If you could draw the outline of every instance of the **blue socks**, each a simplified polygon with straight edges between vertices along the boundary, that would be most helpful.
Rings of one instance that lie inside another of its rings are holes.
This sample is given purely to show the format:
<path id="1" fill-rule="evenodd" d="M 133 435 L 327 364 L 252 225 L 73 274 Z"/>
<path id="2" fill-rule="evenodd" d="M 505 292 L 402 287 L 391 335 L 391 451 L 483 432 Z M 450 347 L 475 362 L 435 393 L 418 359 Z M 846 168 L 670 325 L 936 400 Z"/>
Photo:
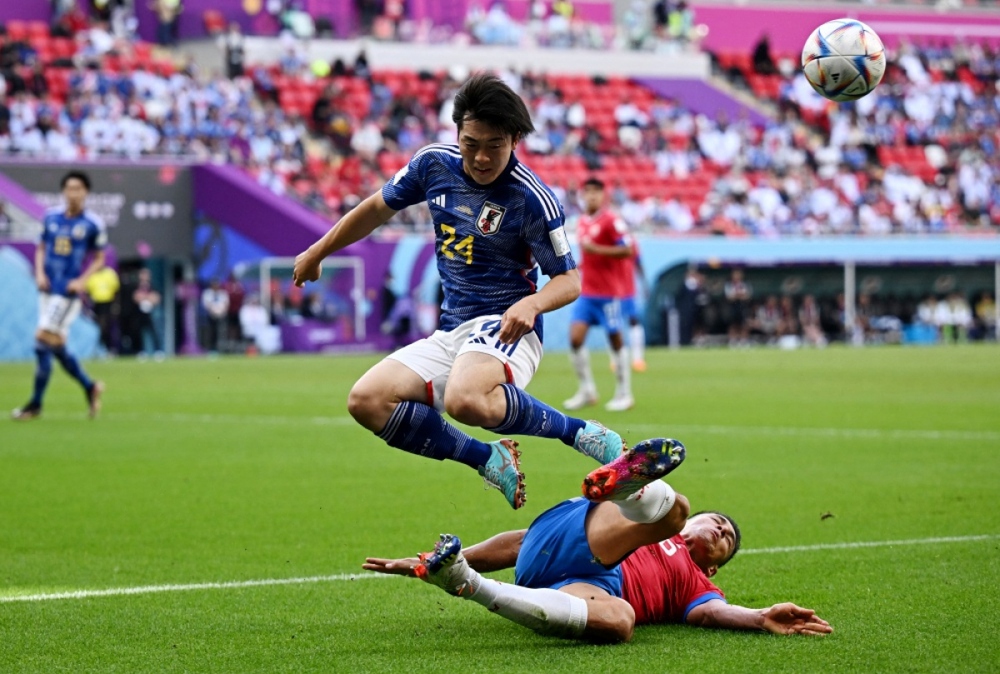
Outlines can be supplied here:
<path id="1" fill-rule="evenodd" d="M 89 393 L 93 386 L 93 382 L 84 372 L 78 360 L 67 351 L 64 346 L 50 348 L 52 352 L 68 374 L 79 382 L 88 393 Z"/>
<path id="2" fill-rule="evenodd" d="M 36 342 L 35 351 L 37 362 L 34 380 L 33 392 L 29 405 L 35 407 L 41 407 L 43 398 L 51 375 L 52 367 L 52 353 L 47 345 L 40 342 Z"/>
<path id="3" fill-rule="evenodd" d="M 475 469 L 486 464 L 492 453 L 490 445 L 474 438 L 448 423 L 436 409 L 423 403 L 407 401 L 398 404 L 389 419 L 384 429 L 377 435 L 392 447 L 411 453 L 439 460 L 450 459 L 463 463 Z"/>
<path id="4" fill-rule="evenodd" d="M 489 430 L 502 434 L 529 435 L 548 438 L 558 438 L 565 444 L 572 447 L 578 431 L 585 427 L 585 421 L 569 417 L 536 399 L 512 384 L 502 384 L 507 400 L 507 411 L 503 422 L 498 426 Z"/>

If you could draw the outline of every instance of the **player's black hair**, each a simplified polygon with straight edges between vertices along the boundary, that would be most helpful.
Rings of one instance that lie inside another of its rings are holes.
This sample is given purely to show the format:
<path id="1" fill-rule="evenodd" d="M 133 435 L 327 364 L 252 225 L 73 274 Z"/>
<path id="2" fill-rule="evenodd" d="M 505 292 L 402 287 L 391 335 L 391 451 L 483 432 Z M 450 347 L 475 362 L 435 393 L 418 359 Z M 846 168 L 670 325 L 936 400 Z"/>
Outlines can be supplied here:
<path id="1" fill-rule="evenodd" d="M 465 121 L 477 120 L 488 125 L 517 142 L 535 130 L 531 116 L 522 98 L 498 77 L 488 73 L 479 73 L 467 80 L 455 95 L 452 119 L 460 130 Z"/>
<path id="2" fill-rule="evenodd" d="M 719 511 L 711 510 L 703 510 L 690 515 L 688 519 L 692 518 L 699 515 L 708 514 L 718 515 L 726 519 L 730 524 L 734 531 L 734 544 L 731 554 L 719 564 L 720 568 L 730 561 L 740 549 L 741 543 L 741 532 L 739 526 L 732 517 Z"/>
<path id="3" fill-rule="evenodd" d="M 85 189 L 89 192 L 91 188 L 91 183 L 88 175 L 82 171 L 76 170 L 72 170 L 64 175 L 60 183 L 60 189 L 64 189 L 68 181 L 74 179 L 79 180 L 84 185 Z"/>
<path id="4" fill-rule="evenodd" d="M 587 179 L 583 184 L 583 188 L 590 187 L 594 187 L 601 190 L 605 190 L 605 183 L 601 179 L 592 176 Z"/>

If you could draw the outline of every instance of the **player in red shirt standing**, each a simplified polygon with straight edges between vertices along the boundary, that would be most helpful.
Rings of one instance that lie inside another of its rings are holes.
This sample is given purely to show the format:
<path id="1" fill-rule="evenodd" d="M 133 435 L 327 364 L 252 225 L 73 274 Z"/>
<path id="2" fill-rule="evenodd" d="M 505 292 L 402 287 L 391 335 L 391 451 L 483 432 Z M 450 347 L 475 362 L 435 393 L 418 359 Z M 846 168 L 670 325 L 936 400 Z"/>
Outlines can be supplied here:
<path id="1" fill-rule="evenodd" d="M 630 641 L 636 624 L 678 623 L 701 627 L 764 631 L 780 634 L 824 635 L 834 630 L 813 611 L 786 602 L 758 610 L 728 604 L 721 590 L 709 580 L 740 548 L 740 531 L 732 519 L 718 511 L 689 514 L 689 502 L 660 479 L 682 462 L 686 449 L 676 440 L 656 439 L 641 442 L 614 461 L 592 472 L 583 483 L 586 497 L 564 501 L 539 516 L 527 530 L 504 532 L 464 551 L 458 538 L 444 533 L 432 553 L 405 559 L 368 558 L 362 568 L 383 573 L 413 575 L 541 634 L 599 642 Z M 481 573 L 515 567 L 515 585 L 482 578 Z"/>
<path id="2" fill-rule="evenodd" d="M 646 372 L 647 366 L 644 358 L 645 344 L 645 332 L 643 323 L 639 314 L 635 278 L 637 272 L 643 281 L 643 295 L 649 298 L 649 290 L 644 278 L 644 271 L 642 266 L 637 242 L 632 239 L 633 255 L 622 259 L 622 265 L 620 305 L 623 320 L 628 322 L 629 344 L 633 371 L 640 372 Z"/>
<path id="3" fill-rule="evenodd" d="M 583 196 L 585 213 L 581 215 L 578 224 L 580 251 L 581 295 L 573 305 L 570 331 L 571 361 L 579 381 L 578 391 L 563 403 L 567 410 L 576 410 L 597 403 L 598 395 L 585 342 L 590 326 L 602 325 L 606 330 L 611 348 L 616 380 L 616 390 L 614 396 L 605 406 L 608 411 L 624 411 L 635 405 L 631 390 L 629 355 L 622 336 L 623 326 L 621 299 L 627 291 L 626 284 L 631 281 L 634 296 L 633 245 L 626 224 L 605 206 L 604 182 L 591 177 L 583 185 Z"/>

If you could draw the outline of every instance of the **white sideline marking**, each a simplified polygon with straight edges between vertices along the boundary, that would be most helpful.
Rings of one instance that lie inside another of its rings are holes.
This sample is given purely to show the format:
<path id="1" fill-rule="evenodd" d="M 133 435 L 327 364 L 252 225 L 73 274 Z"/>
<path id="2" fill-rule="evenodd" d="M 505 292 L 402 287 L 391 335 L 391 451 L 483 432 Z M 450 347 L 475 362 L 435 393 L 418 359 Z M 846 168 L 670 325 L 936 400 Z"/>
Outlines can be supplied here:
<path id="1" fill-rule="evenodd" d="M 953 537 L 938 537 L 932 538 L 861 542 L 849 542 L 795 546 L 787 546 L 741 550 L 739 554 L 751 555 L 756 554 L 771 554 L 791 552 L 804 552 L 826 550 L 885 547 L 915 545 L 926 545 L 946 543 L 955 543 L 999 539 L 1000 534 L 994 535 L 977 535 Z"/>
<path id="2" fill-rule="evenodd" d="M 397 576 L 375 573 L 360 573 L 278 579 L 269 579 L 208 583 L 156 585 L 98 590 L 82 590 L 54 593 L 44 593 L 25 595 L 0 596 L 0 603 L 29 602 L 69 599 L 79 599 L 211 589 L 233 589 L 262 586 L 308 584 L 327 582 L 390 578 Z M 998 539 L 1000 534 L 884 541 L 854 542 L 748 549 L 739 551 L 743 555 L 784 553 L 839 549 L 887 547 L 901 545 L 925 545 L 947 543 L 956 543 Z"/>
<path id="3" fill-rule="evenodd" d="M 737 434 L 741 435 L 746 434 L 776 436 L 795 436 L 845 438 L 869 438 L 935 440 L 977 441 L 995 442 L 1000 440 L 1000 432 L 990 431 L 891 429 L 796 427 L 753 426 L 699 425 L 673 424 L 623 424 L 621 430 L 649 430 L 663 432 L 687 432 L 726 435 Z"/>
<path id="4" fill-rule="evenodd" d="M 623 431 L 650 431 L 680 435 L 685 432 L 724 435 L 753 435 L 852 438 L 872 438 L 1000 442 L 1000 431 L 889 429 L 842 428 L 767 426 L 665 424 L 622 424 Z M 310 417 L 263 415 L 111 412 L 103 413 L 101 417 L 109 420 L 154 421 L 164 421 L 180 423 L 224 423 L 268 425 L 292 425 L 345 426 L 357 424 L 350 416 L 314 416 Z M 46 413 L 43 418 L 60 421 L 85 421 L 85 414 Z"/>
<path id="5" fill-rule="evenodd" d="M 373 573 L 360 573 L 278 579 L 269 579 L 191 584 L 169 584 L 95 590 L 83 590 L 25 595 L 0 596 L 0 603 L 25 602 L 66 599 L 83 599 L 87 598 L 145 594 L 212 589 L 231 589 L 264 586 L 309 584 L 326 582 L 389 578 L 389 575 Z"/>

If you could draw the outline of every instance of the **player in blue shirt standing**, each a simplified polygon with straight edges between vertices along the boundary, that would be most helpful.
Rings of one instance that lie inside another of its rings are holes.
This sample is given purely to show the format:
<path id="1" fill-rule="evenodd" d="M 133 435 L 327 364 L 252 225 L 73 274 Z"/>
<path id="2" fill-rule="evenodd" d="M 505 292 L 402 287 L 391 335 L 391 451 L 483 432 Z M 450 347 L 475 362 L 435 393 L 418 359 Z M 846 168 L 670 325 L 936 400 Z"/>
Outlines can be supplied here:
<path id="1" fill-rule="evenodd" d="M 15 420 L 31 420 L 41 415 L 43 398 L 52 370 L 52 356 L 56 358 L 67 372 L 80 383 L 86 394 L 90 417 L 94 418 L 100 410 L 103 383 L 89 379 L 76 358 L 67 351 L 65 345 L 69 327 L 80 311 L 81 303 L 79 296 L 84 290 L 87 278 L 104 265 L 104 249 L 107 238 L 103 223 L 97 215 L 83 209 L 90 186 L 89 177 L 84 173 L 72 170 L 64 176 L 60 185 L 66 206 L 49 210 L 44 217 L 42 233 L 35 254 L 35 274 L 39 292 L 39 317 L 35 349 L 37 362 L 32 396 L 28 403 L 11 414 Z M 84 263 L 89 252 L 95 253 L 85 269 Z"/>
<path id="2" fill-rule="evenodd" d="M 513 153 L 519 142 L 534 130 L 527 107 L 519 96 L 494 75 L 479 74 L 467 81 L 455 96 L 453 118 L 458 128 L 458 145 L 434 144 L 421 149 L 384 187 L 342 218 L 325 236 L 296 258 L 293 281 L 298 285 L 319 279 L 323 258 L 363 238 L 404 208 L 426 200 L 434 221 L 436 259 L 445 295 L 439 331 L 386 357 L 361 377 L 350 392 L 348 407 L 352 417 L 393 447 L 439 460 L 452 459 L 475 468 L 488 484 L 501 490 L 513 509 L 523 506 L 525 495 L 516 442 L 506 439 L 488 443 L 473 438 L 444 420 L 441 409 L 457 421 L 503 434 L 524 434 L 557 439 L 604 464 L 622 454 L 621 436 L 595 423 L 568 417 L 524 392 L 542 357 L 542 314 L 571 303 L 580 293 L 580 278 L 565 234 L 563 209 L 552 193 Z M 538 266 L 551 280 L 536 293 Z"/>

